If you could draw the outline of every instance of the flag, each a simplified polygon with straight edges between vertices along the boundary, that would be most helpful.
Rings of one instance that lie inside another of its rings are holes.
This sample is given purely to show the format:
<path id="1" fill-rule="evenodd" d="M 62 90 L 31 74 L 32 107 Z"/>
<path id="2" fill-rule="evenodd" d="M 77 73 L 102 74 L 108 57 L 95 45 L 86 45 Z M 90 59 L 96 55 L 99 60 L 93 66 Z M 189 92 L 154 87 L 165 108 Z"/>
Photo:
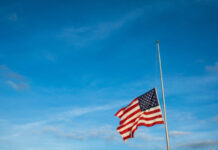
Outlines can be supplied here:
<path id="1" fill-rule="evenodd" d="M 164 123 L 161 110 L 158 99 L 156 90 L 154 87 L 153 89 L 142 95 L 136 98 L 127 106 L 119 110 L 115 115 L 119 118 L 120 118 L 120 124 L 117 129 L 117 130 L 125 141 L 130 138 L 134 138 L 134 132 L 137 130 L 138 126 L 143 126 L 150 127 L 157 124 L 164 124 Z"/>

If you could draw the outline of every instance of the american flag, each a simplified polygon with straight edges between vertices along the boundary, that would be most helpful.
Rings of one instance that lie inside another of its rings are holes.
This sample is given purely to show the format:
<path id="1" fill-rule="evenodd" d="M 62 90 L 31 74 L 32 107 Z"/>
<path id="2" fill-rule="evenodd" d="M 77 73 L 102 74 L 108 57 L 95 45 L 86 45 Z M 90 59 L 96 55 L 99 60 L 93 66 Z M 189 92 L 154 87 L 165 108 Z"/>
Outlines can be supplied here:
<path id="1" fill-rule="evenodd" d="M 134 133 L 137 129 L 138 126 L 145 126 L 150 127 L 156 124 L 164 124 L 164 123 L 161 110 L 158 99 L 156 90 L 154 87 L 153 89 L 142 95 L 133 100 L 129 105 L 119 110 L 115 115 L 116 116 L 121 119 L 120 120 L 120 124 L 117 129 L 117 130 L 125 141 L 130 138 L 134 138 Z"/>

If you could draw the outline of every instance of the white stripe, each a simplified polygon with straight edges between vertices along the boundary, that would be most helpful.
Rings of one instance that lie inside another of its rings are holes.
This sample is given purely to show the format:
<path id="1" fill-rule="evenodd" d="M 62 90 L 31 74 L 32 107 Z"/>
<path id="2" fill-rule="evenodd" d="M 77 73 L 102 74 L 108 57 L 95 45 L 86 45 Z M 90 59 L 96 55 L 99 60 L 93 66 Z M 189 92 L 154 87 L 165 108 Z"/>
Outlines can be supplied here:
<path id="1" fill-rule="evenodd" d="M 137 102 L 138 104 L 138 100 L 135 100 L 131 105 L 126 108 L 128 108 L 136 104 Z"/>
<path id="2" fill-rule="evenodd" d="M 123 120 L 136 111 L 140 110 L 139 104 L 138 106 L 137 106 L 133 109 L 132 109 L 128 112 L 123 115 L 120 120 L 121 122 Z"/>
<path id="3" fill-rule="evenodd" d="M 153 111 L 157 109 L 161 109 L 159 105 L 155 107 L 153 107 L 143 112 L 148 112 Z"/>
<path id="4" fill-rule="evenodd" d="M 130 131 L 134 130 L 137 126 L 138 124 L 142 123 L 148 124 L 152 124 L 156 122 L 163 121 L 163 118 L 156 118 L 158 119 L 154 119 L 150 121 L 140 120 L 137 124 L 137 125 L 134 126 L 131 130 L 126 132 L 127 133 L 121 134 L 122 137 L 124 138 L 130 135 L 131 133 Z M 150 112 L 155 110 L 160 109 L 160 112 L 155 113 L 153 114 L 147 115 L 143 114 L 143 115 L 144 118 L 148 118 L 160 115 L 162 115 L 161 109 L 160 106 L 155 106 L 157 107 L 154 107 L 148 110 L 144 111 L 145 112 Z M 123 127 L 124 128 L 122 128 L 117 131 L 122 131 L 130 127 L 136 122 L 139 120 L 137 118 L 135 122 Z M 133 118 L 134 117 L 131 117 L 131 121 Z M 130 120 L 129 118 L 128 120 Z"/>
<path id="5" fill-rule="evenodd" d="M 138 112 L 138 113 L 134 115 L 130 118 L 126 120 L 126 121 L 122 123 L 123 124 L 121 125 L 126 124 L 136 118 L 144 112 Z"/>
<path id="6" fill-rule="evenodd" d="M 137 125 L 136 125 L 129 131 L 125 132 L 127 133 L 121 134 L 121 135 L 124 139 L 125 137 L 130 135 L 131 133 L 131 131 L 132 131 L 136 128 L 138 124 L 142 123 L 151 124 L 159 121 L 163 121 L 163 118 L 159 118 L 151 121 L 148 121 L 140 120 Z"/>
<path id="7" fill-rule="evenodd" d="M 123 110 L 118 113 L 117 116 L 120 117 L 125 111 L 126 110 L 137 103 L 138 103 L 138 100 L 136 100 L 136 101 L 132 103 L 132 104 L 128 106 Z"/>
<path id="8" fill-rule="evenodd" d="M 147 115 L 143 114 L 143 112 L 141 112 L 142 114 L 141 115 L 143 116 L 141 116 L 135 120 L 136 121 L 125 126 L 118 130 L 118 131 L 122 131 L 130 127 L 136 122 L 138 121 L 139 118 L 140 120 L 140 117 L 147 118 L 156 117 L 154 116 L 163 115 L 161 114 L 163 113 L 159 112 L 153 114 Z M 155 119 L 154 118 L 154 120 L 155 120 Z M 152 121 L 152 120 L 151 119 L 151 121 Z"/>
<path id="9" fill-rule="evenodd" d="M 125 109 L 121 111 L 115 116 L 120 117 L 123 113 L 123 112 Z"/>
<path id="10" fill-rule="evenodd" d="M 143 123 L 148 124 L 148 125 L 156 122 L 163 121 L 163 118 L 157 118 L 155 119 L 150 121 L 140 120 L 139 121 L 136 125 L 132 127 L 132 131 L 133 130 L 136 128 L 138 124 Z"/>
<path id="11" fill-rule="evenodd" d="M 148 118 L 154 117 L 159 115 L 163 115 L 162 114 L 161 112 L 155 112 L 157 113 L 150 114 L 148 115 L 144 114 L 143 113 L 141 117 Z"/>
<path id="12" fill-rule="evenodd" d="M 142 112 L 140 112 L 136 114 L 135 115 L 128 119 L 124 122 L 121 124 L 125 124 L 135 118 L 139 116 L 138 115 Z M 148 113 L 155 110 L 160 109 L 160 106 L 156 106 L 158 107 L 155 107 L 145 111 L 144 112 Z M 125 119 L 126 118 L 122 118 L 125 117 L 124 115 L 121 119 L 121 121 Z M 152 117 L 153 114 L 149 115 L 146 116 L 151 117 Z M 139 108 L 140 110 L 140 106 L 138 106 Z M 130 112 L 135 112 L 133 111 L 132 111 Z M 161 111 L 160 113 L 162 114 Z M 153 113 L 155 114 L 157 113 Z M 129 113 L 128 112 L 128 114 L 129 114 Z M 154 115 L 154 116 L 155 116 L 156 115 Z"/>
<path id="13" fill-rule="evenodd" d="M 129 106 L 128 106 L 123 110 L 119 112 L 116 116 L 119 117 L 129 108 L 139 102 L 138 101 L 137 99 L 135 102 L 134 102 Z M 159 105 L 158 106 L 151 108 L 143 112 L 147 112 L 152 111 L 157 109 L 161 109 Z"/>
<path id="14" fill-rule="evenodd" d="M 139 119 L 138 117 L 135 121 L 135 122 L 129 124 L 124 126 L 120 129 L 117 130 L 120 132 L 133 126 L 133 124 L 139 120 Z"/>
<path id="15" fill-rule="evenodd" d="M 127 132 L 121 135 L 124 139 L 125 137 L 130 135 L 131 134 L 130 130 L 129 132 Z"/>

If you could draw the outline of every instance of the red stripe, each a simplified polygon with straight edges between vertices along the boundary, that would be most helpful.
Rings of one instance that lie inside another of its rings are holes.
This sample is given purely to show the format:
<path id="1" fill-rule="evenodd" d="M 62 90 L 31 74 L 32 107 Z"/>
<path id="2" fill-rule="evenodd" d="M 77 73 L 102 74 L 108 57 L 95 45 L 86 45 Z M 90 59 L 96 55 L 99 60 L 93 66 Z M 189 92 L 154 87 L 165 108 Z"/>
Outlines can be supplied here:
<path id="1" fill-rule="evenodd" d="M 127 132 L 131 131 L 131 130 L 135 125 L 138 126 L 138 122 L 142 120 L 148 121 L 159 118 L 162 118 L 162 115 L 157 115 L 159 116 L 152 117 L 153 119 L 141 117 L 143 118 L 141 118 L 130 127 L 124 130 L 119 132 L 121 134 L 123 134 Z M 129 124 L 130 123 L 126 124 L 125 126 Z M 160 121 L 155 121 L 158 122 Z M 155 123 L 155 122 L 154 121 L 154 123 Z M 153 123 L 152 122 L 152 124 L 153 124 Z M 148 124 L 147 123 L 147 125 L 148 125 Z M 123 127 L 124 127 L 124 126 L 123 125 Z M 119 129 L 120 129 L 120 128 L 119 127 Z"/>
<path id="2" fill-rule="evenodd" d="M 138 113 L 141 112 L 140 107 L 139 109 L 135 111 L 129 115 L 124 119 L 120 121 L 120 125 L 124 123 L 125 123 L 125 121 L 133 116 Z"/>
<path id="3" fill-rule="evenodd" d="M 153 117 L 149 117 L 149 118 L 145 115 L 149 115 L 160 112 L 162 111 L 159 109 L 154 110 L 152 111 L 146 112 L 140 113 L 142 111 L 141 110 L 140 107 L 136 110 L 135 111 L 130 113 L 129 115 L 124 118 L 123 116 L 133 110 L 135 108 L 139 106 L 139 103 L 133 104 L 136 101 L 138 101 L 138 98 L 135 98 L 129 105 L 120 109 L 115 115 L 116 116 L 119 118 L 120 118 L 120 124 L 117 128 L 117 130 L 119 130 L 132 123 L 134 124 L 130 127 L 120 132 L 118 131 L 121 135 L 125 135 L 124 134 L 129 132 L 131 134 L 124 137 L 123 136 L 123 140 L 126 140 L 130 138 L 133 138 L 135 132 L 139 126 L 144 126 L 149 127 L 153 126 L 157 124 L 164 124 L 164 121 L 155 121 L 155 119 L 162 118 L 163 118 L 162 115 L 158 115 Z M 148 124 L 150 123 L 138 123 L 143 120 L 146 121 L 151 121 L 153 120 L 155 122 Z M 134 117 L 132 116 L 136 115 L 136 117 L 135 117 L 131 119 L 129 118 Z M 137 115 L 136 114 L 139 113 L 141 114 Z M 127 119 L 128 121 L 127 123 Z M 122 118 L 123 117 L 123 120 Z"/>
<path id="4" fill-rule="evenodd" d="M 152 111 L 146 112 L 145 112 L 142 114 L 148 115 L 159 112 L 161 112 L 161 110 L 159 109 L 157 109 Z"/>
<path id="5" fill-rule="evenodd" d="M 126 123 L 120 124 L 120 127 L 119 125 L 117 129 L 119 129 L 131 123 L 135 122 L 136 119 L 140 117 L 138 116 L 128 122 Z"/>
<path id="6" fill-rule="evenodd" d="M 136 126 L 136 130 L 135 128 L 132 132 L 132 135 L 134 135 L 134 133 L 137 129 L 139 126 L 144 126 L 149 127 L 153 126 L 157 124 L 164 124 L 164 121 L 158 121 L 156 122 L 155 122 L 151 124 L 141 123 Z"/>
<path id="7" fill-rule="evenodd" d="M 158 118 L 162 118 L 162 115 L 160 115 L 148 118 L 142 116 L 143 115 L 142 113 L 141 118 L 139 120 L 139 121 L 142 120 L 148 121 L 153 120 Z M 118 130 L 124 127 L 125 126 L 126 126 L 132 123 L 138 118 L 140 118 L 138 117 L 125 124 L 119 126 L 117 129 Z"/>
<path id="8" fill-rule="evenodd" d="M 137 102 L 135 105 L 133 105 L 124 111 L 124 115 L 123 113 L 120 119 L 121 119 L 121 121 L 125 118 L 123 116 L 128 113 L 132 110 L 136 108 L 137 107 L 139 107 L 139 105 Z M 127 115 L 126 117 L 128 117 Z M 139 109 L 140 109 L 141 108 L 139 108 Z M 129 113 L 129 115 L 130 115 L 130 114 Z"/>
<path id="9" fill-rule="evenodd" d="M 123 138 L 124 141 L 130 138 L 134 138 L 132 137 L 134 136 L 130 137 L 132 136 L 130 135 Z"/>
<path id="10" fill-rule="evenodd" d="M 126 109 L 122 111 L 124 112 L 119 116 L 120 118 L 121 120 L 123 116 L 124 115 L 139 105 L 138 103 L 137 103 L 133 105 L 132 106 L 132 102 L 130 106 L 129 104 L 129 106 L 125 108 Z M 134 102 L 135 102 L 135 101 L 134 100 Z"/>
<path id="11" fill-rule="evenodd" d="M 133 124 L 132 129 L 135 125 L 137 129 L 138 123 L 140 124 L 139 121 L 143 120 L 147 121 L 145 120 L 146 118 L 142 116 L 144 113 L 139 117 L 139 120 Z M 162 114 L 161 117 L 158 116 L 157 118 L 162 118 Z M 154 118 L 156 119 L 155 116 Z M 155 120 L 154 119 L 154 121 L 155 121 Z M 145 124 L 146 124 L 146 123 L 145 122 Z M 152 122 L 152 124 L 153 124 L 153 123 Z"/>
<path id="12" fill-rule="evenodd" d="M 139 99 L 137 98 L 135 98 L 127 107 L 131 105 L 133 103 Z"/>
<path id="13" fill-rule="evenodd" d="M 125 107 L 120 109 L 115 115 L 116 116 L 120 118 L 123 116 L 117 116 L 120 112 L 126 110 L 124 109 L 129 109 L 127 108 L 133 104 L 131 103 L 133 103 L 137 100 L 139 99 L 137 98 L 135 98 L 130 104 Z"/>
<path id="14" fill-rule="evenodd" d="M 137 104 L 132 105 L 125 110 L 124 109 L 124 113 L 121 117 L 125 114 L 127 113 L 136 107 L 139 106 L 139 103 L 135 103 Z"/>
<path id="15" fill-rule="evenodd" d="M 134 122 L 137 118 L 140 118 L 139 121 L 142 119 L 147 121 L 155 119 L 159 117 L 162 117 L 162 115 L 160 115 L 148 118 L 142 116 L 147 114 L 145 113 L 147 112 L 145 112 L 139 116 L 138 116 L 127 123 L 123 124 L 123 122 L 127 120 L 127 119 L 132 117 L 132 116 L 136 114 L 136 112 L 133 113 L 126 118 L 126 119 L 121 122 L 120 121 L 120 125 L 117 129 L 123 128 L 122 127 Z M 151 112 L 155 112 L 154 113 L 160 112 L 160 109 L 156 110 Z M 139 112 L 138 110 L 137 114 Z"/>
<path id="16" fill-rule="evenodd" d="M 141 111 L 142 110 L 138 110 L 134 112 L 128 116 L 127 115 L 127 119 L 126 117 L 125 119 L 120 121 L 120 125 L 124 123 L 125 123 L 125 121 L 135 115 L 136 113 L 137 111 L 137 113 Z M 154 113 L 161 112 L 161 110 L 159 109 L 154 110 L 149 112 L 143 112 L 144 115 L 149 115 Z"/>
<path id="17" fill-rule="evenodd" d="M 121 117 L 117 116 L 119 113 L 125 109 L 125 107 L 121 109 L 114 115 L 120 118 Z"/>
<path id="18" fill-rule="evenodd" d="M 150 127 L 155 125 L 158 124 L 164 124 L 164 121 L 156 121 L 158 122 L 153 122 L 155 123 L 149 124 L 141 123 L 137 125 L 136 129 L 135 129 L 131 132 L 133 133 L 125 137 L 123 137 L 123 140 L 127 140 L 127 139 L 135 137 L 134 136 L 134 134 L 137 129 L 137 127 L 142 126 Z"/>
<path id="19" fill-rule="evenodd" d="M 153 117 L 147 118 L 143 116 L 142 115 L 142 119 L 139 120 L 141 120 L 150 121 L 158 118 L 162 118 L 162 115 L 158 115 Z"/>

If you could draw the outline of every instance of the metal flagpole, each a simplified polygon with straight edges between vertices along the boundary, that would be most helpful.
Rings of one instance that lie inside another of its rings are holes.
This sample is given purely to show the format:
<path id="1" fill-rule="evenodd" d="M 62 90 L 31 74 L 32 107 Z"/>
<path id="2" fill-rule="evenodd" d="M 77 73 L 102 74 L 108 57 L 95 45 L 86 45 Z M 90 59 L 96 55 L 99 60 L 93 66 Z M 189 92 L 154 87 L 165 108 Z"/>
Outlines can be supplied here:
<path id="1" fill-rule="evenodd" d="M 163 103 L 164 115 L 164 120 L 165 126 L 166 136 L 167 150 L 170 150 L 169 139 L 168 134 L 167 119 L 166 115 L 165 102 L 164 90 L 163 83 L 162 71 L 161 64 L 161 60 L 159 48 L 159 41 L 157 40 L 158 53 L 159 59 L 160 74 L 161 80 L 162 94 Z"/>

